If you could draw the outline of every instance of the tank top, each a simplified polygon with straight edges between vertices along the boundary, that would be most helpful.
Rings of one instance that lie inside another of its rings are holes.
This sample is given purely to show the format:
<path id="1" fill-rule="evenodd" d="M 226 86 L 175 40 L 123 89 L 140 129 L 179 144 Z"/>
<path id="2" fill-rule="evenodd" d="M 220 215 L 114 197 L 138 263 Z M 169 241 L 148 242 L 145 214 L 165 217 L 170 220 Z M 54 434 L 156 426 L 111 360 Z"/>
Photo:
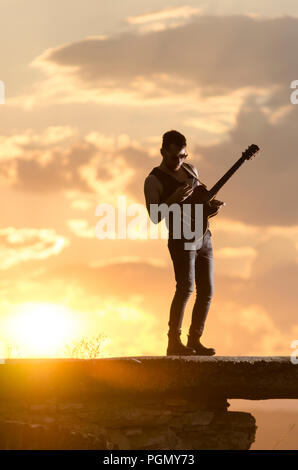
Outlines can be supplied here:
<path id="1" fill-rule="evenodd" d="M 177 180 L 177 179 L 155 166 L 149 174 L 157 177 L 163 186 L 163 190 L 160 199 L 159 204 L 164 203 L 169 197 L 178 187 L 182 186 L 186 183 Z M 168 231 L 168 239 L 174 239 L 173 234 L 173 215 L 172 211 L 169 211 L 169 216 L 167 221 Z M 183 231 L 182 216 L 181 219 L 180 224 L 181 234 L 181 240 L 184 242 L 191 242 L 195 240 L 195 237 L 191 238 L 191 239 L 183 237 Z M 191 195 L 182 202 L 183 203 L 179 203 L 181 210 L 182 214 L 183 204 L 190 203 Z M 193 187 L 198 186 L 198 182 L 196 178 L 193 177 Z M 209 231 L 211 237 L 211 232 L 209 229 L 209 221 L 207 222 L 208 229 L 206 233 Z M 194 228 L 192 225 L 192 231 Z M 191 173 L 190 176 L 191 179 Z"/>

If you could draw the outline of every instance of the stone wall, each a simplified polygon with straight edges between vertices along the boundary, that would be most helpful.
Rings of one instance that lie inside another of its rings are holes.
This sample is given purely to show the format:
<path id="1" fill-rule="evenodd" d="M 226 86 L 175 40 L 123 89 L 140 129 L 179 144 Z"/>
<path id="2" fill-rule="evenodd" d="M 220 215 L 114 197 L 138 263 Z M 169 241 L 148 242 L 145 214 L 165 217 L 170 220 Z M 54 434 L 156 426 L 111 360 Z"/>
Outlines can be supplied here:
<path id="1" fill-rule="evenodd" d="M 228 411 L 228 398 L 250 398 L 254 395 L 254 399 L 298 397 L 297 370 L 288 358 L 231 358 L 190 356 L 186 357 L 161 357 L 115 358 L 91 360 L 52 360 L 48 359 L 28 360 L 10 360 L 0 366 L 0 449 L 133 449 L 150 450 L 249 449 L 255 438 L 256 426 L 254 417 L 249 413 Z"/>
<path id="2" fill-rule="evenodd" d="M 86 402 L 66 402 L 58 404 L 47 402 L 24 405 L 20 403 L 2 403 L 0 410 L 0 449 L 7 449 L 133 449 L 178 450 L 207 449 L 249 449 L 254 440 L 256 428 L 254 417 L 248 413 L 223 410 L 198 409 L 197 405 L 181 399 L 166 399 L 161 402 L 153 399 L 137 402 L 133 400 L 114 403 Z"/>

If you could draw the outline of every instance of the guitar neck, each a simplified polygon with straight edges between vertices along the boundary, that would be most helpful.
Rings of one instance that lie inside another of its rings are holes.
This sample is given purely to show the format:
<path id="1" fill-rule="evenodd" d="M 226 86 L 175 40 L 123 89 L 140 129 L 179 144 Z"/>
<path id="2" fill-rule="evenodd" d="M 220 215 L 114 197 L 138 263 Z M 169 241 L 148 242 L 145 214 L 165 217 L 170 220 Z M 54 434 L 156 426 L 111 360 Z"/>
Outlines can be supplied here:
<path id="1" fill-rule="evenodd" d="M 208 192 L 210 197 L 209 198 L 210 201 L 217 193 L 222 187 L 231 177 L 238 169 L 244 162 L 246 159 L 245 157 L 241 156 L 235 163 L 220 179 Z"/>

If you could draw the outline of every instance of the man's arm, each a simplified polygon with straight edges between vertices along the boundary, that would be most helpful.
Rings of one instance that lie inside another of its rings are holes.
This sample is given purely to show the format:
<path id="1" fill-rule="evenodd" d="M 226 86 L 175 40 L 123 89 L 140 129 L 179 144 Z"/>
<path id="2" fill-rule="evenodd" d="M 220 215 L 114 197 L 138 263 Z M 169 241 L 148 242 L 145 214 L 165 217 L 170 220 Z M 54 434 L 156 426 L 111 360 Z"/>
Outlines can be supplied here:
<path id="1" fill-rule="evenodd" d="M 153 212 L 150 216 L 150 204 L 155 204 L 160 205 L 160 197 L 163 189 L 161 184 L 157 178 L 153 175 L 148 175 L 145 180 L 144 187 L 144 192 L 146 201 L 146 205 L 149 216 L 152 221 L 156 224 L 160 222 L 165 216 L 165 214 L 162 214 L 159 210 L 157 213 L 157 219 L 152 219 L 151 216 L 155 214 Z M 177 197 L 177 191 L 175 191 L 163 202 L 168 206 L 178 202 Z"/>
<path id="2" fill-rule="evenodd" d="M 148 175 L 146 179 L 145 178 L 144 188 L 144 192 L 146 203 L 146 207 L 150 218 L 155 224 L 159 223 L 161 219 L 160 215 L 162 214 L 158 213 L 158 220 L 152 219 L 150 213 L 150 204 L 159 204 L 160 196 L 161 195 L 160 188 L 157 178 L 153 175 Z"/>

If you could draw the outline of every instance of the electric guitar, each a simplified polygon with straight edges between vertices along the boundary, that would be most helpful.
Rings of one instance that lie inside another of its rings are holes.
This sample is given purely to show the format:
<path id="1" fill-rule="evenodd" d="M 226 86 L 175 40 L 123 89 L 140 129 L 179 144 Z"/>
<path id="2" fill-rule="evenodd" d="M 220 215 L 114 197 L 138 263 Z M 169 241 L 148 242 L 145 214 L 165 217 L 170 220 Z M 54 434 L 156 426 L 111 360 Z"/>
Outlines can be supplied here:
<path id="1" fill-rule="evenodd" d="M 217 215 L 220 206 L 226 204 L 215 199 L 214 198 L 218 192 L 244 162 L 253 158 L 259 150 L 258 146 L 252 143 L 242 154 L 242 155 L 235 163 L 219 180 L 209 191 L 205 185 L 203 185 L 195 175 L 194 176 L 201 184 L 195 187 L 190 196 L 183 201 L 183 203 L 191 204 L 191 214 L 189 215 L 183 211 L 183 222 L 189 226 L 194 230 L 195 224 L 195 204 L 203 204 L 203 236 L 205 235 L 208 229 L 208 219 L 216 215 Z"/>

